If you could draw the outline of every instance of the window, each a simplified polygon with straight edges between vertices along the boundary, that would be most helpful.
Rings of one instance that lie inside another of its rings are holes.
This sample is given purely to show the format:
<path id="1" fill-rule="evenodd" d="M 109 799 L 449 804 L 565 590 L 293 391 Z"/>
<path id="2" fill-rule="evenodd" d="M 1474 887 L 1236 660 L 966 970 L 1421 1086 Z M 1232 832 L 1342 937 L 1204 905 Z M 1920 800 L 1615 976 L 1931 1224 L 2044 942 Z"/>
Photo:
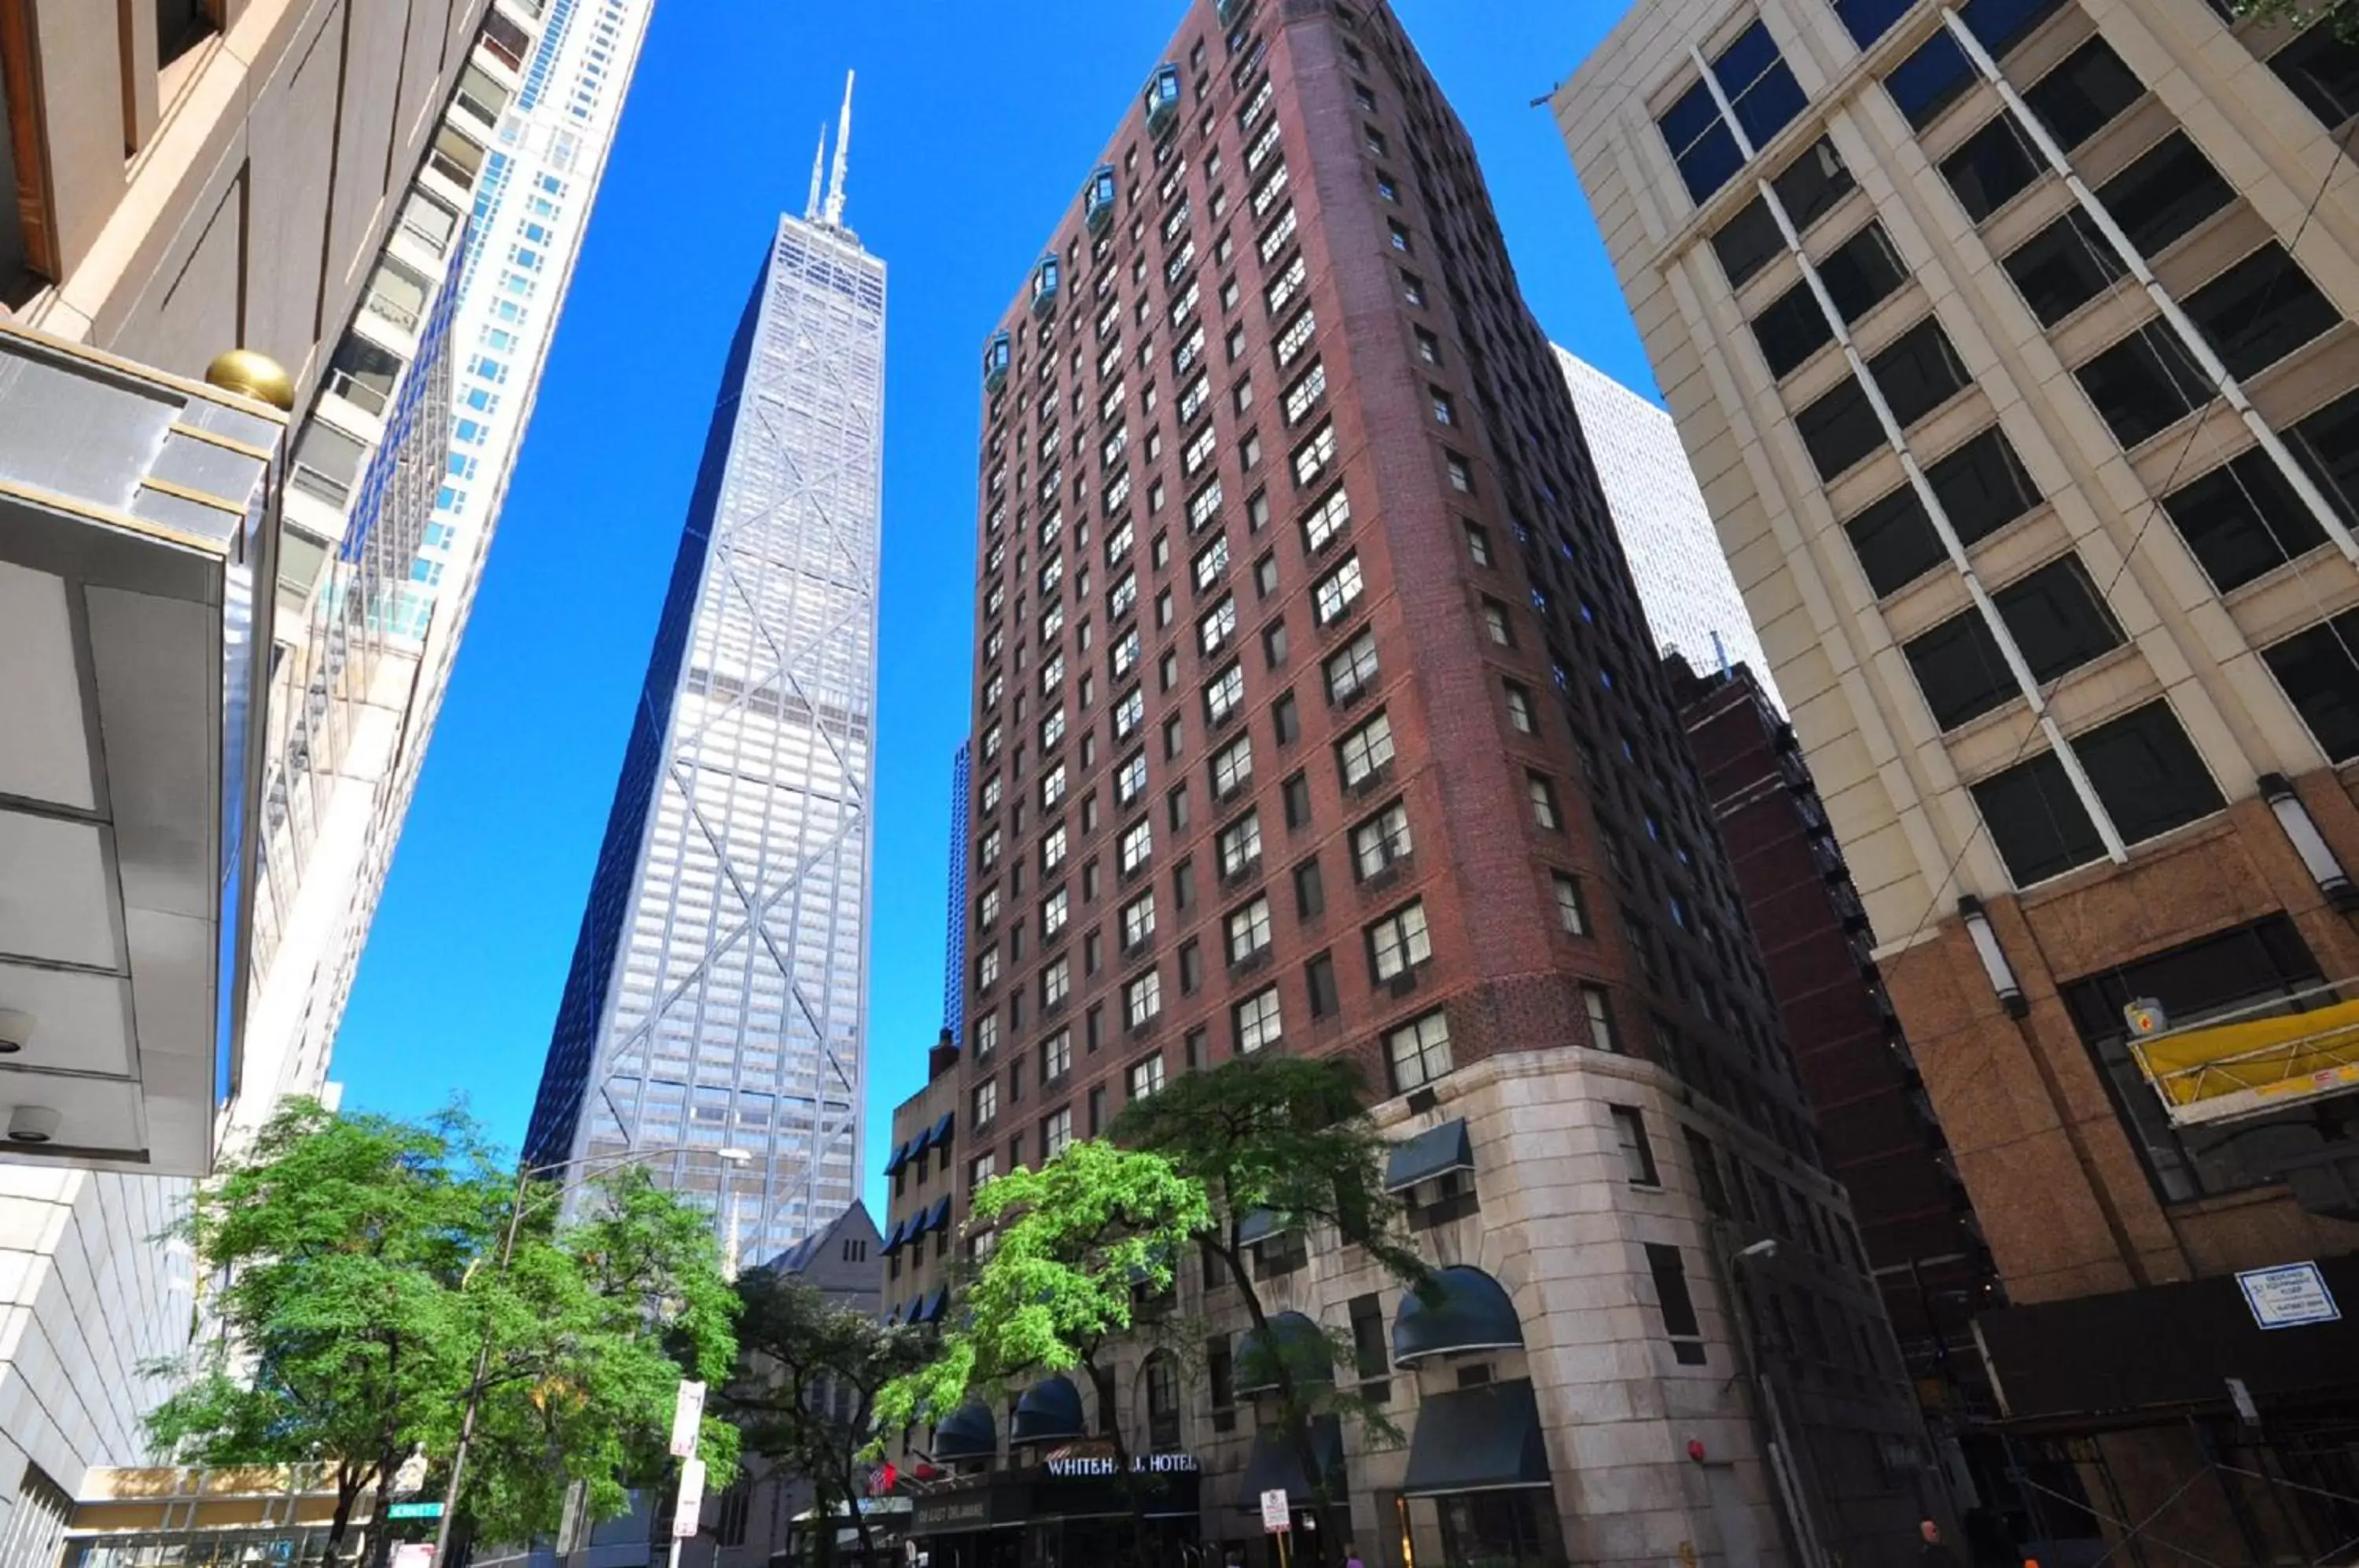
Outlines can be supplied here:
<path id="1" fill-rule="evenodd" d="M 1436 1010 L 1386 1034 L 1384 1040 L 1395 1093 L 1405 1093 L 1427 1085 L 1451 1072 L 1452 1065 L 1446 1013 Z"/>
<path id="2" fill-rule="evenodd" d="M 1299 423 L 1317 404 L 1325 393 L 1327 382 L 1322 361 L 1314 358 L 1308 369 L 1288 387 L 1283 396 L 1284 420 L 1290 426 Z"/>
<path id="3" fill-rule="evenodd" d="M 1196 590 L 1201 593 L 1217 583 L 1226 572 L 1230 560 L 1228 543 L 1224 533 L 1216 537 L 1211 544 L 1195 557 L 1191 566 L 1191 578 Z"/>
<path id="4" fill-rule="evenodd" d="M 1340 1007 L 1334 966 L 1331 954 L 1322 953 L 1308 962 L 1304 970 L 1306 991 L 1311 1015 L 1314 1020 L 1334 1016 Z"/>
<path id="5" fill-rule="evenodd" d="M 970 1189 L 979 1188 L 995 1178 L 997 1156 L 995 1151 L 978 1156 L 970 1164 Z"/>
<path id="6" fill-rule="evenodd" d="M 1908 280 L 1907 271 L 1880 225 L 1872 222 L 1817 265 L 1821 282 L 1846 323 L 1854 323 Z M 1832 340 L 1832 330 L 1808 283 L 1799 283 L 1765 308 L 1751 326 L 1774 377 L 1783 378 Z"/>
<path id="7" fill-rule="evenodd" d="M 1043 777 L 1041 787 L 1041 803 L 1044 810 L 1053 808 L 1064 799 L 1067 788 L 1067 771 L 1064 764 L 1059 763 Z"/>
<path id="8" fill-rule="evenodd" d="M 2352 610 L 2277 643 L 2263 651 L 2264 660 L 2328 758 L 2338 763 L 2359 757 L 2359 610 Z"/>
<path id="9" fill-rule="evenodd" d="M 1226 800 L 1240 791 L 1252 778 L 1252 756 L 1249 735 L 1241 735 L 1214 754 L 1210 762 L 1210 773 L 1213 789 L 1219 798 Z"/>
<path id="10" fill-rule="evenodd" d="M 1125 1014 L 1127 1026 L 1134 1029 L 1143 1029 L 1160 1014 L 1159 972 L 1151 969 L 1125 985 L 1124 990 Z"/>
<path id="11" fill-rule="evenodd" d="M 1042 1083 L 1049 1083 L 1064 1077 L 1071 1066 L 1071 1045 L 1070 1029 L 1060 1028 L 1044 1042 L 1041 1051 Z"/>
<path id="12" fill-rule="evenodd" d="M 2102 233 L 2076 206 L 2009 254 L 2003 262 L 2010 278 L 2042 325 L 2053 326 L 2098 296 L 2125 275 L 2121 264 Z"/>
<path id="13" fill-rule="evenodd" d="M 2135 844 L 2225 808 L 2215 782 L 2166 702 L 2157 701 L 2074 737 L 2072 744 L 2098 797 L 2125 843 Z"/>
<path id="14" fill-rule="evenodd" d="M 1212 681 L 1204 693 L 1208 719 L 1214 724 L 1223 723 L 1234 714 L 1243 700 L 1243 679 L 1241 663 L 1232 661 Z"/>
<path id="15" fill-rule="evenodd" d="M 1350 702 L 1368 689 L 1377 674 L 1377 646 L 1372 630 L 1363 630 L 1346 645 L 1322 661 L 1321 670 L 1329 702 L 1336 705 Z"/>
<path id="16" fill-rule="evenodd" d="M 1201 984 L 1202 969 L 1200 946 L 1196 940 L 1190 939 L 1183 943 L 1179 951 L 1180 987 L 1183 995 L 1192 995 Z"/>
<path id="17" fill-rule="evenodd" d="M 1704 1365 L 1707 1359 L 1699 1323 L 1685 1279 L 1680 1249 L 1672 1246 L 1649 1243 L 1644 1244 L 1666 1334 L 1671 1341 L 1676 1360 L 1681 1365 Z"/>
<path id="18" fill-rule="evenodd" d="M 1299 829 L 1308 824 L 1310 819 L 1310 792 L 1306 775 L 1298 771 L 1282 781 L 1281 792 L 1287 826 L 1290 829 Z"/>
<path id="19" fill-rule="evenodd" d="M 1588 923 L 1578 881 L 1570 876 L 1557 872 L 1551 877 L 1554 899 L 1562 929 L 1570 934 L 1585 935 L 1588 931 Z"/>
<path id="20" fill-rule="evenodd" d="M 1257 810 L 1249 811 L 1236 822 L 1221 831 L 1216 841 L 1223 880 L 1238 877 L 1258 861 L 1262 851 L 1262 842 Z"/>
<path id="21" fill-rule="evenodd" d="M 1763 24 L 1756 20 L 1713 61 L 1711 67 L 1751 146 L 1759 147 L 1803 108 L 1804 97 Z M 1708 86 L 1700 80 L 1659 117 L 1658 126 L 1691 198 L 1700 205 L 1734 177 L 1745 160 L 1736 137 L 1718 110 Z"/>
<path id="22" fill-rule="evenodd" d="M 2151 261 L 2234 199 L 2235 192 L 2182 131 L 2174 131 L 2098 189 L 2097 197 L 2136 250 Z"/>
<path id="23" fill-rule="evenodd" d="M 1041 1144 L 1044 1160 L 1052 1160 L 1060 1155 L 1073 1142 L 1072 1116 L 1071 1108 L 1062 1108 L 1049 1115 L 1043 1122 L 1041 1131 Z"/>
<path id="24" fill-rule="evenodd" d="M 1135 752 L 1120 764 L 1115 775 L 1114 796 L 1117 806 L 1126 807 L 1133 803 L 1143 794 L 1147 783 L 1147 768 L 1144 751 Z"/>
<path id="25" fill-rule="evenodd" d="M 2163 508 L 2216 589 L 2225 593 L 2325 542 L 2324 532 L 2266 452 L 2254 448 L 2162 498 Z M 2294 433 L 2296 451 L 2301 451 L 2299 426 Z"/>
<path id="26" fill-rule="evenodd" d="M 1342 780 L 1346 788 L 1356 789 L 1372 780 L 1393 759 L 1394 745 L 1388 717 L 1380 712 L 1360 727 L 1348 734 L 1336 746 Z"/>
<path id="27" fill-rule="evenodd" d="M 1332 625 L 1346 614 L 1361 596 L 1364 587 L 1363 574 L 1355 551 L 1346 555 L 1335 569 L 1319 581 L 1314 587 L 1315 612 L 1321 626 Z"/>
<path id="28" fill-rule="evenodd" d="M 1435 422 L 1444 425 L 1453 425 L 1457 422 L 1454 401 L 1444 392 L 1437 387 L 1429 389 L 1430 400 Z"/>
<path id="29" fill-rule="evenodd" d="M 1716 1152 L 1711 1143 L 1693 1128 L 1682 1128 L 1682 1135 L 1700 1192 L 1709 1212 L 1715 1216 L 1729 1217 L 1731 1211 Z"/>
<path id="30" fill-rule="evenodd" d="M 1962 544 L 1969 547 L 2027 513 L 2042 499 L 2004 434 L 1993 426 L 1931 465 L 1925 474 Z M 1912 486 L 1903 484 L 1843 525 L 1873 589 L 1880 596 L 1890 594 L 1944 561 L 1944 550 Z"/>
<path id="31" fill-rule="evenodd" d="M 2341 319 L 2336 307 L 2322 295 L 2280 244 L 2271 240 L 2185 299 L 2184 309 L 2233 376 L 2246 380 L 2336 325 Z"/>
<path id="32" fill-rule="evenodd" d="M 1118 864 L 1121 873 L 1126 876 L 1135 872 L 1146 864 L 1152 852 L 1151 821 L 1141 819 L 1124 831 L 1118 843 Z"/>
<path id="33" fill-rule="evenodd" d="M 1621 1049 L 1607 992 L 1603 987 L 1582 984 L 1580 987 L 1584 1013 L 1588 1020 L 1591 1044 L 1594 1048 L 1604 1051 L 1619 1053 Z"/>
<path id="34" fill-rule="evenodd" d="M 1332 419 L 1321 423 L 1306 441 L 1295 449 L 1290 459 L 1294 482 L 1298 487 L 1306 487 L 1320 478 L 1333 463 L 1337 451 L 1337 442 Z"/>
<path id="35" fill-rule="evenodd" d="M 1277 1042 L 1282 1035 L 1281 1006 L 1277 988 L 1272 985 L 1238 1002 L 1232 1011 L 1236 1051 L 1240 1053 L 1251 1053 Z"/>
<path id="36" fill-rule="evenodd" d="M 1471 466 L 1466 459 L 1451 453 L 1445 460 L 1446 475 L 1453 490 L 1462 494 L 1473 494 L 1474 487 Z"/>
<path id="37" fill-rule="evenodd" d="M 1125 950 L 1137 949 L 1151 938 L 1155 930 L 1155 894 L 1150 890 L 1122 908 L 1121 914 L 1123 938 Z"/>
<path id="38" fill-rule="evenodd" d="M 1373 976 L 1378 984 L 1392 982 L 1432 957 L 1428 924 L 1420 900 L 1414 900 L 1367 927 L 1365 933 Z"/>
<path id="39" fill-rule="evenodd" d="M 1070 961 L 1060 956 L 1043 969 L 1041 980 L 1041 1002 L 1044 1012 L 1063 1003 L 1070 996 Z"/>
<path id="40" fill-rule="evenodd" d="M 1163 1060 L 1159 1052 L 1130 1066 L 1128 1073 L 1128 1094 L 1131 1100 L 1144 1099 L 1161 1090 L 1166 1083 Z"/>
<path id="41" fill-rule="evenodd" d="M 1043 840 L 1041 850 L 1042 870 L 1044 874 L 1052 872 L 1065 861 L 1068 846 L 1068 834 L 1065 826 L 1060 823 L 1049 831 Z"/>
<path id="42" fill-rule="evenodd" d="M 1563 825 L 1552 782 L 1538 773 L 1527 773 L 1527 793 L 1535 824 L 1545 830 L 1558 830 Z"/>
<path id="43" fill-rule="evenodd" d="M 1517 733 L 1528 735 L 1537 735 L 1537 720 L 1529 691 L 1512 681 L 1504 683 L 1506 710 L 1512 728 Z"/>
<path id="44" fill-rule="evenodd" d="M 2321 21 L 2269 57 L 2267 65 L 2303 103 L 2328 131 L 2339 131 L 2359 110 L 2359 48 L 2339 36 L 2331 21 Z"/>
<path id="45" fill-rule="evenodd" d="M 998 1087 L 996 1080 L 989 1080 L 976 1086 L 973 1094 L 974 1123 L 979 1126 L 989 1123 L 995 1116 L 998 1105 Z"/>
<path id="46" fill-rule="evenodd" d="M 1200 619 L 1198 630 L 1201 654 L 1210 656 L 1216 653 L 1226 645 L 1235 633 L 1237 623 L 1236 606 L 1233 595 L 1223 595 L 1212 611 Z"/>
<path id="47" fill-rule="evenodd" d="M 1937 322 L 1929 317 L 1868 363 L 1899 426 L 1905 430 L 1969 385 L 1968 374 Z M 1884 432 L 1856 379 L 1848 378 L 1796 415 L 1796 425 L 1823 480 L 1831 481 L 1884 444 Z"/>
<path id="48" fill-rule="evenodd" d="M 2069 153 L 2114 120 L 2145 93 L 2144 84 L 2101 37 L 2085 43 L 2024 93 L 2025 102 L 2059 146 Z"/>
<path id="49" fill-rule="evenodd" d="M 1497 601 L 1484 597 L 1482 603 L 1482 617 L 1489 638 L 1496 646 L 1514 647 L 1512 631 L 1506 607 Z"/>
<path id="50" fill-rule="evenodd" d="M 1316 504 L 1304 517 L 1301 524 L 1306 553 L 1318 553 L 1346 527 L 1351 519 L 1348 497 L 1340 485 Z"/>
<path id="51" fill-rule="evenodd" d="M 2014 883 L 2026 887 L 2104 855 L 2104 849 L 2060 760 L 2050 752 L 2045 752 L 1973 785 L 1971 792 Z"/>
<path id="52" fill-rule="evenodd" d="M 2150 321 L 2074 371 L 2082 387 L 2125 450 L 2134 449 L 2210 400 L 2213 388 L 2192 361 L 2175 332 L 2158 320 Z"/>
<path id="53" fill-rule="evenodd" d="M 1362 881 L 1379 874 L 1408 857 L 1413 848 L 1411 830 L 1403 801 L 1396 800 L 1353 829 L 1352 839 L 1354 870 Z"/>
<path id="54" fill-rule="evenodd" d="M 1001 954 L 996 945 L 984 949 L 978 958 L 976 984 L 979 989 L 987 989 L 997 983 L 1001 971 Z"/>
<path id="55" fill-rule="evenodd" d="M 2123 642 L 2122 634 L 2076 555 L 2068 555 L 1995 592 L 1992 600 L 2035 679 L 2044 685 Z M 1952 729 L 2008 702 L 2019 694 L 1995 640 L 1978 609 L 1967 611 L 1941 623 L 1904 646 L 1904 650 L 1941 729 Z"/>
<path id="56" fill-rule="evenodd" d="M 1299 919 L 1309 920 L 1323 912 L 1323 886 L 1318 860 L 1314 857 L 1295 866 L 1292 874 Z"/>
<path id="57" fill-rule="evenodd" d="M 1633 1186 L 1659 1187 L 1661 1183 L 1650 1141 L 1639 1108 L 1614 1105 L 1608 1106 L 1626 1181 Z"/>
<path id="58" fill-rule="evenodd" d="M 995 1013 L 985 1013 L 976 1020 L 974 1027 L 974 1054 L 978 1061 L 988 1058 L 998 1044 L 999 1033 L 999 1018 Z"/>
<path id="59" fill-rule="evenodd" d="M 1854 188 L 1854 180 L 1831 143 L 1822 136 L 1771 180 L 1798 234 L 1804 234 Z M 1784 239 L 1764 200 L 1757 196 L 1712 236 L 1712 244 L 1733 289 L 1740 288 L 1785 249 Z"/>
<path id="60" fill-rule="evenodd" d="M 1041 907 L 1041 927 L 1044 939 L 1054 935 L 1065 929 L 1069 917 L 1069 898 L 1066 889 L 1060 886 L 1044 900 Z"/>
<path id="61" fill-rule="evenodd" d="M 1490 567 L 1493 562 L 1486 531 L 1475 523 L 1466 522 L 1462 526 L 1469 554 L 1473 564 L 1480 567 Z"/>

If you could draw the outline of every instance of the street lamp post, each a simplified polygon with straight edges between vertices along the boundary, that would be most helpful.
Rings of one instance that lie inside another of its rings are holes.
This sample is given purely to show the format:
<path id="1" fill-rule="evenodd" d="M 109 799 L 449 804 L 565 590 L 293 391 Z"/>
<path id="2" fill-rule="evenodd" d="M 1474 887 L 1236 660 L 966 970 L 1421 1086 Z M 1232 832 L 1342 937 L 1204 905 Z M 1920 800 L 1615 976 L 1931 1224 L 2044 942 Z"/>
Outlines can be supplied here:
<path id="1" fill-rule="evenodd" d="M 1740 1266 L 1775 1256 L 1779 1244 L 1774 1237 L 1751 1244 L 1727 1256 L 1725 1270 L 1732 1304 L 1738 1321 L 1740 1350 L 1756 1387 L 1768 1429 L 1769 1470 L 1782 1497 L 1801 1556 L 1814 1568 L 1826 1563 L 1800 1465 L 1800 1457 L 1788 1431 L 1782 1410 L 1758 1348 L 1756 1329 L 1740 1277 Z"/>
<path id="2" fill-rule="evenodd" d="M 510 1215 L 495 1264 L 495 1275 L 505 1277 L 512 1261 L 532 1181 L 602 1160 L 608 1161 L 595 1174 L 604 1175 L 647 1160 L 684 1153 L 708 1152 L 683 1145 L 626 1151 L 614 1156 L 589 1156 L 537 1166 L 519 1166 Z M 438 1521 L 432 1563 L 438 1567 L 446 1562 L 464 1465 L 475 1427 L 493 1347 L 493 1333 L 487 1324 L 472 1379 Z M 747 1149 L 731 1148 L 710 1151 L 723 1165 L 733 1168 L 745 1165 L 753 1157 Z M 589 1173 L 585 1171 L 558 1188 L 558 1196 L 570 1190 Z"/>

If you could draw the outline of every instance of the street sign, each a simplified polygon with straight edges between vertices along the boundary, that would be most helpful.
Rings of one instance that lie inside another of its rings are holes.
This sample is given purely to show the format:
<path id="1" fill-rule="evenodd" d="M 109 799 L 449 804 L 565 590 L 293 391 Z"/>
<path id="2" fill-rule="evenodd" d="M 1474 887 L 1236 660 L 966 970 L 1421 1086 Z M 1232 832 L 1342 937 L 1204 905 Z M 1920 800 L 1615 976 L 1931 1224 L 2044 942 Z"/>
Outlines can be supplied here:
<path id="1" fill-rule="evenodd" d="M 1284 1533 L 1291 1528 L 1291 1514 L 1288 1494 L 1284 1488 L 1274 1488 L 1262 1491 L 1260 1495 L 1262 1519 L 1266 1533 Z"/>
<path id="2" fill-rule="evenodd" d="M 669 1443 L 669 1453 L 674 1457 L 684 1459 L 691 1458 L 696 1452 L 706 1388 L 704 1382 L 683 1379 L 679 1386 Z"/>
<path id="3" fill-rule="evenodd" d="M 2316 1262 L 2304 1262 L 2240 1272 L 2236 1277 L 2259 1328 L 2268 1330 L 2340 1321 L 2341 1314 Z"/>
<path id="4" fill-rule="evenodd" d="M 405 1502 L 394 1503 L 387 1508 L 386 1516 L 388 1519 L 439 1519 L 444 1511 L 443 1502 L 434 1501 Z"/>
<path id="5" fill-rule="evenodd" d="M 692 1538 L 697 1532 L 701 1506 L 705 1477 L 705 1465 L 701 1459 L 690 1457 L 682 1463 L 671 1534 L 678 1539 Z"/>

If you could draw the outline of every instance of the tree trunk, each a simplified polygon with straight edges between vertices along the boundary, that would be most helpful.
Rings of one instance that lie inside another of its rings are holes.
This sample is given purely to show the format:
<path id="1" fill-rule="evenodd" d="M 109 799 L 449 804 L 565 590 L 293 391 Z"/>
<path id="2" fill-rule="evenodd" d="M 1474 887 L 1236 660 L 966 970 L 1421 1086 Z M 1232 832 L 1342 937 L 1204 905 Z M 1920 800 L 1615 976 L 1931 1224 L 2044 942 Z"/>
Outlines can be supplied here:
<path id="1" fill-rule="evenodd" d="M 398 1452 L 389 1449 L 380 1456 L 369 1537 L 368 1560 L 371 1568 L 385 1568 L 390 1559 L 389 1512 L 392 1489 L 400 1461 Z"/>
<path id="2" fill-rule="evenodd" d="M 322 1561 L 330 1568 L 336 1563 L 364 1479 L 362 1475 L 353 1473 L 348 1465 L 339 1464 L 334 1472 L 337 1497 Z"/>
<path id="3" fill-rule="evenodd" d="M 855 1416 L 846 1445 L 842 1452 L 846 1482 L 845 1486 L 862 1558 L 862 1568 L 875 1568 L 875 1544 L 866 1511 L 861 1508 L 859 1497 L 853 1495 L 860 1439 L 858 1434 L 865 1431 L 869 1423 L 870 1402 L 864 1399 L 855 1404 Z"/>
<path id="4" fill-rule="evenodd" d="M 1103 1415 L 1113 1450 L 1113 1457 L 1130 1512 L 1133 1530 L 1132 1560 L 1136 1568 L 1154 1568 L 1148 1547 L 1147 1518 L 1140 1477 L 1132 1470 L 1129 1453 L 1122 1432 L 1118 1383 L 1114 1385 L 1114 1408 Z M 1100 1379 L 1093 1359 L 1082 1362 L 1083 1369 L 1089 1374 L 1094 1390 L 1108 1386 Z"/>
<path id="5" fill-rule="evenodd" d="M 1242 1247 L 1220 1249 L 1247 1308 L 1254 1328 L 1269 1352 L 1276 1376 L 1281 1419 L 1310 1492 L 1309 1502 L 1319 1527 L 1311 1533 L 1318 1538 L 1306 1555 L 1299 1536 L 1292 1543 L 1295 1568 L 1315 1568 L 1332 1556 L 1328 1539 L 1336 1529 L 1336 1502 L 1327 1495 L 1327 1480 L 1318 1458 L 1310 1416 L 1301 1400 L 1284 1350 L 1270 1332 L 1269 1319 L 1244 1260 Z M 1340 1540 L 1331 1551 L 1341 1552 Z"/>

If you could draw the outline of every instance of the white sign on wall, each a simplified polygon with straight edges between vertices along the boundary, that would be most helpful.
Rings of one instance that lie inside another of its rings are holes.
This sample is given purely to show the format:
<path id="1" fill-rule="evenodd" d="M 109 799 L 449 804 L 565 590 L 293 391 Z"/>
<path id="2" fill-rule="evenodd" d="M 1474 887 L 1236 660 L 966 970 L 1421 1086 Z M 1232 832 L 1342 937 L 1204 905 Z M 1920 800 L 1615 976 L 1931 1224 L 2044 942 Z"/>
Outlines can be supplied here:
<path id="1" fill-rule="evenodd" d="M 1281 1533 L 1290 1530 L 1291 1515 L 1288 1494 L 1284 1488 L 1273 1488 L 1263 1491 L 1260 1495 L 1261 1512 L 1266 1532 Z"/>
<path id="2" fill-rule="evenodd" d="M 2340 1312 L 2316 1262 L 2304 1262 L 2239 1272 L 2237 1279 L 2258 1326 L 2264 1331 L 2340 1321 Z"/>

